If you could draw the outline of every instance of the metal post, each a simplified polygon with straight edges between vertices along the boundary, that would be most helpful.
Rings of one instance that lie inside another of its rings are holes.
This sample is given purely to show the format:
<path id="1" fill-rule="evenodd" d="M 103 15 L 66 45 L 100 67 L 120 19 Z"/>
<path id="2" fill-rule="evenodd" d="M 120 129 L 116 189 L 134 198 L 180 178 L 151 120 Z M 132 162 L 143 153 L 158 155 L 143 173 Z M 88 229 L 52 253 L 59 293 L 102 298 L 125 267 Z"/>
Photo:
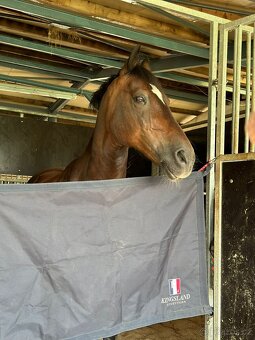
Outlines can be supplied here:
<path id="1" fill-rule="evenodd" d="M 227 71 L 228 43 L 228 30 L 225 30 L 223 25 L 220 29 L 219 63 L 218 94 L 217 120 L 216 141 L 216 153 L 217 159 L 215 173 L 215 204 L 214 227 L 214 311 L 213 334 L 213 340 L 221 340 L 221 209 L 221 187 L 220 164 L 219 157 L 225 153 L 225 130 L 226 98 Z"/>
<path id="2" fill-rule="evenodd" d="M 213 340 L 221 340 L 221 277 L 222 265 L 221 267 L 222 259 L 221 241 L 222 235 L 222 225 L 221 220 L 222 214 L 221 210 L 222 204 L 222 194 L 221 189 L 222 187 L 221 162 L 219 157 L 216 162 L 216 173 L 217 175 L 215 179 L 215 213 L 214 236 L 214 336 Z"/>
<path id="3" fill-rule="evenodd" d="M 219 156 L 220 154 L 224 154 L 225 140 L 225 123 L 226 101 L 226 94 L 227 72 L 227 60 L 228 38 L 228 31 L 221 26 L 220 29 L 220 36 L 219 65 L 218 88 L 219 89 L 218 96 L 217 119 L 217 123 L 216 146 L 216 156 Z"/>
<path id="4" fill-rule="evenodd" d="M 239 150 L 239 132 L 240 110 L 240 93 L 241 71 L 241 67 L 242 45 L 242 28 L 243 27 L 239 26 L 235 29 L 234 58 L 234 74 L 233 95 L 232 118 L 232 153 L 237 154 Z"/>
<path id="5" fill-rule="evenodd" d="M 216 110 L 217 88 L 217 76 L 218 54 L 218 23 L 212 22 L 210 25 L 210 46 L 209 65 L 208 110 L 208 117 L 207 140 L 207 159 L 211 160 L 215 158 L 216 118 Z M 207 241 L 207 255 L 208 273 L 207 275 L 208 279 L 208 283 L 210 304 L 213 304 L 211 285 L 211 272 L 210 255 L 209 251 L 210 243 L 213 237 L 213 230 L 214 198 L 214 182 L 215 178 L 213 169 L 206 177 L 206 219 Z M 205 332 L 205 339 L 209 340 L 213 339 L 213 317 L 206 317 Z"/>
<path id="6" fill-rule="evenodd" d="M 253 113 L 255 110 L 255 38 L 254 40 L 255 34 L 255 24 L 254 22 L 253 39 L 253 46 L 252 51 L 253 49 L 252 55 L 253 59 L 252 60 L 252 88 L 251 105 L 251 109 Z M 250 150 L 252 152 L 254 152 L 255 150 L 255 146 L 253 145 L 251 145 Z"/>
<path id="7" fill-rule="evenodd" d="M 250 90 L 251 84 L 251 32 L 247 32 L 246 35 L 246 100 L 245 119 L 245 125 L 246 127 L 249 118 L 250 112 L 250 98 L 251 88 Z M 245 153 L 249 152 L 249 138 L 245 130 L 244 149 Z"/>

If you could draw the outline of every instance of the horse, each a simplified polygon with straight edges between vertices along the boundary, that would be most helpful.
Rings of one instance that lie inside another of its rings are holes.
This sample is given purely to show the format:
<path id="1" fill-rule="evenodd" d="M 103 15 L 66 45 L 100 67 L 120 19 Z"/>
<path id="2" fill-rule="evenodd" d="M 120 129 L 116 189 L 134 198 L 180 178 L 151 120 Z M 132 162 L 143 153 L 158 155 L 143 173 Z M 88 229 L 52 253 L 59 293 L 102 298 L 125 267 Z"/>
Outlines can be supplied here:
<path id="1" fill-rule="evenodd" d="M 147 58 L 140 58 L 139 45 L 131 53 L 128 59 L 118 73 L 109 78 L 93 95 L 90 105 L 98 111 L 96 124 L 91 138 L 85 151 L 63 169 L 48 169 L 31 177 L 28 183 L 36 183 L 117 179 L 126 177 L 128 154 L 129 148 L 133 148 L 157 165 L 162 167 L 170 180 L 177 180 L 189 176 L 193 168 L 195 155 L 192 145 L 183 131 L 173 116 L 169 107 L 168 98 L 165 94 L 159 81 L 152 73 Z"/>
<path id="2" fill-rule="evenodd" d="M 130 56 L 118 74 L 112 76 L 94 93 L 90 105 L 98 111 L 96 125 L 92 136 L 86 149 L 81 156 L 75 159 L 64 169 L 52 169 L 46 170 L 32 177 L 28 183 L 38 183 L 72 181 L 81 181 L 115 179 L 126 177 L 128 154 L 129 147 L 135 149 L 157 165 L 161 165 L 167 175 L 171 180 L 175 180 L 187 177 L 192 171 L 195 159 L 195 155 L 192 145 L 179 125 L 174 118 L 169 107 L 168 98 L 164 93 L 160 82 L 152 73 L 148 61 L 139 57 L 139 46 L 132 51 Z M 115 336 L 105 339 L 114 340 Z"/>

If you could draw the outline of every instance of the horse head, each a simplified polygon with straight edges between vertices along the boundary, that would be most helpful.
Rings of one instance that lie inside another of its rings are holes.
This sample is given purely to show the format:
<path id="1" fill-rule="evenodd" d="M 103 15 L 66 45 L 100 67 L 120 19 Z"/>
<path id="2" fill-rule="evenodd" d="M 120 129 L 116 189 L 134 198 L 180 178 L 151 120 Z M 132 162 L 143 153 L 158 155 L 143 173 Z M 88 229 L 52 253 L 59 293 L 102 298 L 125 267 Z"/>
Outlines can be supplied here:
<path id="1" fill-rule="evenodd" d="M 169 107 L 168 98 L 164 93 L 161 85 L 157 79 L 152 73 L 147 60 L 142 60 L 139 54 L 139 50 L 137 47 L 131 54 L 129 58 L 119 73 L 110 84 L 102 100 L 99 111 L 104 111 L 106 128 L 112 135 L 112 139 L 117 147 L 131 147 L 137 150 L 157 165 L 161 165 L 170 179 L 175 179 L 187 177 L 191 173 L 194 163 L 195 158 L 194 151 L 189 140 L 179 125 L 174 118 Z"/>

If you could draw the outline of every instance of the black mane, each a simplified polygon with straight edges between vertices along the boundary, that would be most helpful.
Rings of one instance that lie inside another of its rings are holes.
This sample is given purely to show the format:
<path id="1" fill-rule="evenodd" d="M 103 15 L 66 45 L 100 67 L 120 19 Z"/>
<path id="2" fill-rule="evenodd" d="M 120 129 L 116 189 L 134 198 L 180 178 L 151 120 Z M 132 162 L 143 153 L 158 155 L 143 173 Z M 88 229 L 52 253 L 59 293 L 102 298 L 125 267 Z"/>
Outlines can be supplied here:
<path id="1" fill-rule="evenodd" d="M 114 79 L 118 77 L 118 74 L 115 74 L 110 77 L 104 82 L 102 83 L 100 87 L 93 95 L 90 102 L 90 107 L 94 109 L 99 110 L 99 107 L 104 94 L 105 94 L 109 86 L 112 82 Z"/>
<path id="2" fill-rule="evenodd" d="M 119 73 L 113 75 L 104 82 L 102 83 L 100 87 L 93 95 L 90 102 L 90 107 L 96 110 L 99 110 L 99 108 L 101 101 L 109 86 L 115 78 L 116 79 L 119 75 Z M 160 84 L 153 74 L 146 69 L 140 65 L 136 65 L 129 73 L 130 75 L 134 75 L 140 78 L 145 80 L 148 83 L 153 84 L 157 86 L 161 89 L 161 85 Z"/>

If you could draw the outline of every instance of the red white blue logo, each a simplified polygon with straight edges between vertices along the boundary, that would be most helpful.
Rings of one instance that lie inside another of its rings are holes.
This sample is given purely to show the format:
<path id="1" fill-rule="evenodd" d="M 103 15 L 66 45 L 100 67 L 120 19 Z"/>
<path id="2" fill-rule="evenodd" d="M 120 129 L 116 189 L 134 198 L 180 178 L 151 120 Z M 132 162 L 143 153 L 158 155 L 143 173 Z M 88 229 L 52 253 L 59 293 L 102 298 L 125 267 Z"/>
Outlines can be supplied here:
<path id="1" fill-rule="evenodd" d="M 180 278 L 176 278 L 174 279 L 170 279 L 168 280 L 169 288 L 169 294 L 170 296 L 174 295 L 178 295 L 181 294 L 181 280 Z"/>

